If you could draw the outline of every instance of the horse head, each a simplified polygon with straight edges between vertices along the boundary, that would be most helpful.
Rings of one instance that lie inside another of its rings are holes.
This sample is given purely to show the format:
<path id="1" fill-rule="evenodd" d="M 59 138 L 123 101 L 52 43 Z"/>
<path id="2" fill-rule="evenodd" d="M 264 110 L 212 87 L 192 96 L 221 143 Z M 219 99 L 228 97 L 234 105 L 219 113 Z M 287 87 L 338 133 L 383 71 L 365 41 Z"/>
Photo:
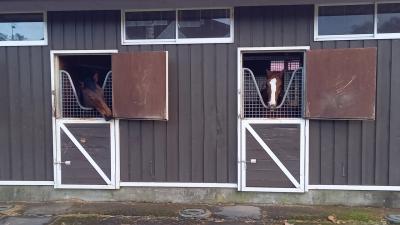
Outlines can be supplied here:
<path id="1" fill-rule="evenodd" d="M 106 121 L 109 121 L 112 117 L 112 112 L 105 102 L 103 89 L 100 86 L 98 82 L 99 82 L 99 75 L 96 71 L 92 76 L 87 77 L 82 81 L 84 82 L 80 82 L 80 89 L 81 89 L 83 105 L 86 107 L 94 108 L 104 117 Z"/>
<path id="2" fill-rule="evenodd" d="M 282 71 L 267 71 L 267 80 L 265 89 L 262 92 L 262 96 L 265 103 L 267 103 L 269 107 L 274 108 L 278 105 L 280 104 L 281 95 L 283 87 L 283 80 L 284 72 Z"/>

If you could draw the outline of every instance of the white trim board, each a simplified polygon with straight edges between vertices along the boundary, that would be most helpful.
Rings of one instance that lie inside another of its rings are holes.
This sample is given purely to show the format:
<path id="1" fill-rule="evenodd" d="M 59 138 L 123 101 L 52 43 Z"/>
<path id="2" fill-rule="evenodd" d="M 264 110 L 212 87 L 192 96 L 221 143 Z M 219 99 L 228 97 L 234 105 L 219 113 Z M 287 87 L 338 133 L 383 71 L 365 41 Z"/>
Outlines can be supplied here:
<path id="1" fill-rule="evenodd" d="M 344 190 L 363 191 L 400 191 L 400 186 L 381 186 L 353 185 L 308 185 L 308 189 L 311 190 Z"/>
<path id="2" fill-rule="evenodd" d="M 298 52 L 310 50 L 310 46 L 282 46 L 278 47 L 239 47 L 238 50 L 238 62 L 242 63 L 242 59 L 241 54 L 249 52 L 254 53 L 255 51 L 260 52 L 264 52 L 262 51 L 269 52 L 277 52 L 275 51 L 284 52 Z M 238 69 L 240 69 L 242 68 L 241 64 L 238 64 Z M 239 71 L 237 72 L 241 74 L 241 70 L 237 70 Z"/>
<path id="3" fill-rule="evenodd" d="M 172 187 L 193 188 L 233 188 L 235 189 L 239 186 L 235 183 L 203 183 L 177 182 L 120 182 L 120 186 L 123 187 Z"/>
<path id="4" fill-rule="evenodd" d="M 0 181 L 0 186 L 52 186 L 54 185 L 54 181 Z"/>

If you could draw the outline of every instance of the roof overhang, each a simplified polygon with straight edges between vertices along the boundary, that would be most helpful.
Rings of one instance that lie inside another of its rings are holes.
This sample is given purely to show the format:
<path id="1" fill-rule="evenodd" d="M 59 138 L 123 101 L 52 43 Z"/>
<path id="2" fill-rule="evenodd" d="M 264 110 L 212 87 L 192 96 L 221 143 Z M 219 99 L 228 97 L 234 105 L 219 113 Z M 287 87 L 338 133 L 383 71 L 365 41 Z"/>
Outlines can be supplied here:
<path id="1" fill-rule="evenodd" d="M 227 7 L 250 6 L 281 5 L 298 5 L 311 4 L 334 3 L 339 3 L 339 0 L 0 0 L 0 12 L 43 11 L 67 11 L 90 10 L 109 10 L 132 9 L 145 9 L 182 8 L 211 7 Z M 364 0 L 343 0 L 342 3 L 361 2 L 367 2 Z M 385 0 L 377 0 L 378 2 Z"/>

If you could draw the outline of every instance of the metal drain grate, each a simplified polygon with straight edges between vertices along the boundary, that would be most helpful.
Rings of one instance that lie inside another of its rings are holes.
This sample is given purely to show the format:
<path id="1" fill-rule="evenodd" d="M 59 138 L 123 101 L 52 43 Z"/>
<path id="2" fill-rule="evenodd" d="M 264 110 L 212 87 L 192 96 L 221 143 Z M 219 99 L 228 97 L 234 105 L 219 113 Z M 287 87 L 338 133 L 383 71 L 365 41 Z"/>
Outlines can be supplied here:
<path id="1" fill-rule="evenodd" d="M 205 209 L 185 209 L 179 212 L 179 214 L 180 218 L 185 219 L 205 219 L 211 216 L 211 212 L 209 210 Z"/>
<path id="2" fill-rule="evenodd" d="M 400 215 L 388 215 L 387 214 L 386 219 L 389 223 L 390 224 L 400 224 Z"/>

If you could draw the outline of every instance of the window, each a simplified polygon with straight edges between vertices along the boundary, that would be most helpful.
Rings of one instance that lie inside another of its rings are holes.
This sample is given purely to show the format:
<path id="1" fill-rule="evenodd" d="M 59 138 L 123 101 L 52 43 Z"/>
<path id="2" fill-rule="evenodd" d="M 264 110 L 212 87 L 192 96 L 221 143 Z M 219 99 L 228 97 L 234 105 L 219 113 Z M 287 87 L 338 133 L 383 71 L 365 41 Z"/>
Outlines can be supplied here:
<path id="1" fill-rule="evenodd" d="M 231 25 L 230 10 L 228 9 L 211 9 L 207 10 L 184 10 L 178 11 L 178 19 L 179 17 L 178 26 L 179 38 L 229 38 L 230 36 Z"/>
<path id="2" fill-rule="evenodd" d="M 233 18 L 232 9 L 180 9 L 178 10 L 150 11 L 127 11 L 122 13 L 122 44 L 159 44 L 216 43 L 229 43 L 233 42 Z"/>
<path id="3" fill-rule="evenodd" d="M 154 12 L 151 11 L 147 12 L 130 12 L 126 13 L 125 18 L 125 23 L 126 39 L 131 40 L 154 39 L 175 39 L 176 21 L 176 15 L 175 11 L 162 11 Z"/>
<path id="4" fill-rule="evenodd" d="M 4 14 L 0 14 L 0 46 L 40 45 L 47 45 L 47 38 L 46 17 L 46 13 L 6 13 Z"/>
<path id="5" fill-rule="evenodd" d="M 393 33 L 400 33 L 400 3 L 393 3 L 389 4 L 379 4 L 377 10 L 377 32 L 382 34 Z"/>
<path id="6" fill-rule="evenodd" d="M 372 4 L 344 5 L 320 5 L 315 7 L 315 41 L 332 40 L 342 40 L 365 39 L 379 39 L 400 38 L 400 3 L 370 3 Z"/>

